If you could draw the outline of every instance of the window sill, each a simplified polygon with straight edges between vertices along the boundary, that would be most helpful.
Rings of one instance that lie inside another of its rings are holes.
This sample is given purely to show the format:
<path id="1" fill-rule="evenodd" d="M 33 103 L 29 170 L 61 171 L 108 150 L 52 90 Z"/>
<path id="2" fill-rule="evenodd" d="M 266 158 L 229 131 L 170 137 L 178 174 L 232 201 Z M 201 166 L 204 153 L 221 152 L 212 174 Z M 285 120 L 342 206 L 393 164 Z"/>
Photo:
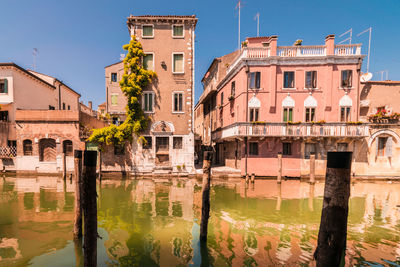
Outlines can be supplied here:
<path id="1" fill-rule="evenodd" d="M 182 111 L 172 111 L 173 114 L 183 114 L 186 112 Z"/>
<path id="2" fill-rule="evenodd" d="M 293 88 L 282 88 L 282 90 L 296 90 L 298 88 L 295 87 Z"/>
<path id="3" fill-rule="evenodd" d="M 356 89 L 354 87 L 339 87 L 340 90 L 349 90 Z"/>
<path id="4" fill-rule="evenodd" d="M 304 87 L 304 90 L 319 90 L 318 86 L 317 88 L 313 88 L 309 87 L 310 88 Z"/>
<path id="5" fill-rule="evenodd" d="M 182 36 L 172 36 L 172 38 L 177 39 L 183 39 L 186 37 Z"/>
<path id="6" fill-rule="evenodd" d="M 172 74 L 180 75 L 185 74 L 185 72 L 172 72 Z"/>
<path id="7" fill-rule="evenodd" d="M 145 114 L 154 114 L 156 112 L 154 111 L 144 111 Z"/>
<path id="8" fill-rule="evenodd" d="M 153 39 L 154 38 L 154 34 L 153 36 L 142 36 L 143 39 Z"/>

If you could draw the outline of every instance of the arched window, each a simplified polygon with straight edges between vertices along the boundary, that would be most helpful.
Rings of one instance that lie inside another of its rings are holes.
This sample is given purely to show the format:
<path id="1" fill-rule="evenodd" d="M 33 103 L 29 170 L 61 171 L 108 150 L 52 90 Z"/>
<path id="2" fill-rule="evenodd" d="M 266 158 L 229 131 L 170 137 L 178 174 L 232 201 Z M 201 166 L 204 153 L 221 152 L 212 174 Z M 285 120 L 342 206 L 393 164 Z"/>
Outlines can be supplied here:
<path id="1" fill-rule="evenodd" d="M 32 154 L 32 141 L 28 139 L 27 139 L 23 141 L 23 155 L 26 156 L 31 156 Z"/>
<path id="2" fill-rule="evenodd" d="M 39 161 L 55 162 L 56 160 L 56 143 L 54 139 L 46 138 L 39 140 Z"/>
<path id="3" fill-rule="evenodd" d="M 295 102 L 293 98 L 292 99 L 289 95 L 282 101 L 283 115 L 283 122 L 287 122 L 289 121 L 293 122 L 293 110 L 295 106 Z"/>
<path id="4" fill-rule="evenodd" d="M 73 154 L 73 145 L 72 141 L 68 140 L 64 140 L 63 143 L 63 153 L 67 154 L 65 155 L 68 156 L 72 156 Z"/>
<path id="5" fill-rule="evenodd" d="M 342 122 L 346 122 L 351 120 L 351 113 L 352 103 L 352 99 L 346 94 L 341 98 L 339 102 L 340 110 L 340 121 Z"/>
<path id="6" fill-rule="evenodd" d="M 313 96 L 309 95 L 304 102 L 305 112 L 305 121 L 307 122 L 311 122 L 316 120 L 316 113 L 317 101 Z"/>

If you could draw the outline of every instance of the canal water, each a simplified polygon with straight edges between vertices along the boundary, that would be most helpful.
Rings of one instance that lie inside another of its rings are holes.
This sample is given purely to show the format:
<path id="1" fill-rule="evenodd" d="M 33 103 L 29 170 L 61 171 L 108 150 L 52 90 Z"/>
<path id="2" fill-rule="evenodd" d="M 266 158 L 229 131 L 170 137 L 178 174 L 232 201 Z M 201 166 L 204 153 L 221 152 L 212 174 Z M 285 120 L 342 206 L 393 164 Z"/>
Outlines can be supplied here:
<path id="1" fill-rule="evenodd" d="M 247 187 L 242 180 L 214 180 L 211 192 L 211 207 L 207 250 L 199 249 L 199 225 L 201 210 L 201 180 L 173 179 L 139 180 L 104 180 L 98 185 L 98 232 L 101 237 L 98 241 L 98 266 L 315 266 L 312 258 L 316 245 L 321 212 L 324 183 L 318 183 L 313 186 L 299 181 L 286 181 L 279 185 L 273 180 L 261 180 Z M 74 212 L 74 181 L 65 181 L 52 177 L 32 178 L 0 178 L 0 266 L 74 266 L 81 260 L 80 253 L 76 254 L 72 236 Z M 400 183 L 382 182 L 356 182 L 351 184 L 351 197 L 349 205 L 348 234 L 346 266 L 399 266 L 400 258 Z"/>

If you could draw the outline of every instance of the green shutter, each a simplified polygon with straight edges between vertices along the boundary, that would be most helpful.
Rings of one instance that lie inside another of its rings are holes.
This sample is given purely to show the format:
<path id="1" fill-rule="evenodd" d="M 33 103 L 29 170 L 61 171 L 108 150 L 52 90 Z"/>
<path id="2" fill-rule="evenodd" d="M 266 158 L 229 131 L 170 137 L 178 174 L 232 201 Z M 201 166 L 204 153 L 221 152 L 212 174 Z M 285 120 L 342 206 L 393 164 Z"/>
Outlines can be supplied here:
<path id="1" fill-rule="evenodd" d="M 4 93 L 8 93 L 8 81 L 6 78 L 4 81 Z"/>
<path id="2" fill-rule="evenodd" d="M 149 111 L 151 111 L 152 113 L 153 109 L 153 102 L 152 104 L 153 100 L 153 94 L 149 94 Z"/>
<path id="3" fill-rule="evenodd" d="M 284 112 L 283 121 L 286 122 L 287 122 L 287 110 L 289 109 L 285 108 L 284 107 Z"/>
<path id="4" fill-rule="evenodd" d="M 293 122 L 291 121 L 293 121 L 292 118 L 292 113 L 293 109 L 291 108 L 289 108 L 289 121 Z"/>
<path id="5" fill-rule="evenodd" d="M 144 95 L 144 111 L 148 111 L 148 95 L 146 92 Z"/>

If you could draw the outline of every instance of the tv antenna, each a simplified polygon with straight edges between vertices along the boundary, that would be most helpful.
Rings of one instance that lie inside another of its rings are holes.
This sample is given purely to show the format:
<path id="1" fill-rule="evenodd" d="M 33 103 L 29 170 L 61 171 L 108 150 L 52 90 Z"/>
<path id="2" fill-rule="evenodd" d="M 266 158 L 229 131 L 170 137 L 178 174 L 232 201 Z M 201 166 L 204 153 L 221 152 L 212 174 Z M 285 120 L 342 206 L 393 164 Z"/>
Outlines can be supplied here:
<path id="1" fill-rule="evenodd" d="M 383 75 L 385 72 L 385 77 L 386 79 L 384 80 L 388 80 L 388 70 L 383 70 L 378 72 L 376 72 L 381 74 L 381 81 L 383 81 Z"/>
<path id="2" fill-rule="evenodd" d="M 242 1 L 240 0 L 238 0 L 238 2 L 235 8 L 236 9 L 238 9 L 238 49 L 242 48 L 241 47 L 241 43 L 240 39 L 241 41 L 240 34 L 240 13 L 242 5 Z"/>
<path id="3" fill-rule="evenodd" d="M 352 40 L 352 31 L 353 31 L 351 27 L 350 29 L 339 36 L 339 37 L 343 37 L 344 36 L 347 34 L 349 34 L 349 37 L 345 39 L 338 43 L 339 44 L 341 44 L 347 41 L 349 41 L 349 44 L 351 44 Z"/>
<path id="4" fill-rule="evenodd" d="M 36 71 L 36 60 L 38 52 L 38 49 L 37 48 L 33 48 L 33 70 Z"/>
<path id="5" fill-rule="evenodd" d="M 257 12 L 254 18 L 254 20 L 257 20 L 257 37 L 259 37 L 259 16 L 260 16 L 259 12 Z"/>
<path id="6" fill-rule="evenodd" d="M 371 38 L 372 31 L 372 27 L 369 27 L 369 28 L 358 34 L 356 35 L 359 36 L 367 32 L 369 32 L 369 40 L 367 61 L 367 72 L 369 72 L 369 68 L 370 54 Z"/>

